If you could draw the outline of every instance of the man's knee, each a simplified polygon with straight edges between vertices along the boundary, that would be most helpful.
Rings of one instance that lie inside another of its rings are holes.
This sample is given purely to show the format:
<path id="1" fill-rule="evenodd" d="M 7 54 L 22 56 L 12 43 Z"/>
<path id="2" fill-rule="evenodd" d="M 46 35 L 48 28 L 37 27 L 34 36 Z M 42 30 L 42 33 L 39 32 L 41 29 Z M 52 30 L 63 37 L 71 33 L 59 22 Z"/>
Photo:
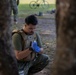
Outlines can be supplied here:
<path id="1" fill-rule="evenodd" d="M 32 66 L 29 71 L 31 73 L 35 73 L 41 71 L 43 69 L 48 65 L 49 61 L 50 60 L 48 55 L 43 54 L 39 54 L 38 57 L 39 58 L 35 61 L 38 62 Z"/>
<path id="2" fill-rule="evenodd" d="M 39 54 L 38 56 L 37 63 L 38 61 L 37 65 L 36 63 L 37 67 L 43 68 L 42 69 L 48 65 L 50 60 L 49 56 L 45 54 Z"/>
<path id="3" fill-rule="evenodd" d="M 42 54 L 41 57 L 41 61 L 42 59 L 41 63 L 42 62 L 44 66 L 48 65 L 48 64 L 50 60 L 49 56 L 45 54 Z"/>

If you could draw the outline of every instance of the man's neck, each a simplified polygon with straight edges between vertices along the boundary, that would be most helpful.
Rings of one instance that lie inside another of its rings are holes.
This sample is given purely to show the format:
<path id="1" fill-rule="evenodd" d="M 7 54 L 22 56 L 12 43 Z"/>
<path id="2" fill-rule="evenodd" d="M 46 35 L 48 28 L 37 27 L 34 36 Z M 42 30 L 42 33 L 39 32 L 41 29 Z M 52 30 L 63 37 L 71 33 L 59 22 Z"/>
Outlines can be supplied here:
<path id="1" fill-rule="evenodd" d="M 29 34 L 26 32 L 24 28 L 21 30 L 27 35 Z"/>

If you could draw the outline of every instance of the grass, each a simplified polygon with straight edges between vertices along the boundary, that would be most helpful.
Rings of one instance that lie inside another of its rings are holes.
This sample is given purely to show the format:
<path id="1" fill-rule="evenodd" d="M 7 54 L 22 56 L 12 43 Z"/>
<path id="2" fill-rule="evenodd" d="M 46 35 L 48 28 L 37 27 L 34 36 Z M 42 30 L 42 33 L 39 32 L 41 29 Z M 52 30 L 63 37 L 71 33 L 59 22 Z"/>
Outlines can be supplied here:
<path id="1" fill-rule="evenodd" d="M 19 11 L 19 15 L 18 13 L 19 17 L 24 17 L 31 14 L 38 14 L 40 12 L 44 12 L 49 11 L 54 8 L 55 8 L 55 4 L 50 4 L 50 7 L 48 9 L 44 9 L 40 7 L 39 7 L 35 9 L 31 9 L 29 6 L 29 4 L 20 4 L 18 7 Z"/>

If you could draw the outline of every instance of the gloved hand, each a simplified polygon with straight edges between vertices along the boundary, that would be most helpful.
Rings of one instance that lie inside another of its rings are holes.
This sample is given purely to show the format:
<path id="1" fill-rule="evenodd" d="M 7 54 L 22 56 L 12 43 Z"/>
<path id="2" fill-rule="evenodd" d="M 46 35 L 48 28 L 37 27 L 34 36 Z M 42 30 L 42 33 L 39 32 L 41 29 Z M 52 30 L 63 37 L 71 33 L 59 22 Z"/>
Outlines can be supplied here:
<path id="1" fill-rule="evenodd" d="M 38 53 L 40 52 L 40 47 L 38 46 L 36 41 L 34 41 L 33 43 L 32 41 L 31 47 L 33 50 L 34 51 Z"/>

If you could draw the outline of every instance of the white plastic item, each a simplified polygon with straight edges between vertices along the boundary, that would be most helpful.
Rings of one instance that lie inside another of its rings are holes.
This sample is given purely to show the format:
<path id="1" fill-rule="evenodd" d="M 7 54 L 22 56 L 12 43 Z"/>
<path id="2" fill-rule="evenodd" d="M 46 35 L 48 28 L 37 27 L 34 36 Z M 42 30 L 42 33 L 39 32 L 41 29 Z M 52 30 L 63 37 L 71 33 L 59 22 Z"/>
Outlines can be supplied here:
<path id="1" fill-rule="evenodd" d="M 24 71 L 19 71 L 19 75 L 24 75 Z"/>

